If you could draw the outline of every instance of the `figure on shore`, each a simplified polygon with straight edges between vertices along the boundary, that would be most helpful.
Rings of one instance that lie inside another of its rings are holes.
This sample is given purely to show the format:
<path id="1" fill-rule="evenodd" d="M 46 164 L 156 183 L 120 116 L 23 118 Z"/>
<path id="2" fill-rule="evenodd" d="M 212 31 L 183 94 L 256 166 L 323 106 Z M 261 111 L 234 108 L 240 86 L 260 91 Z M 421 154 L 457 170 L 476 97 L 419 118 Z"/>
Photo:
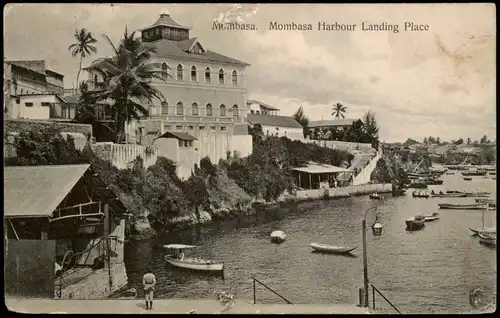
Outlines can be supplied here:
<path id="1" fill-rule="evenodd" d="M 147 272 L 146 273 L 143 277 L 143 283 L 145 295 L 146 309 L 152 309 L 153 305 L 153 295 L 156 283 L 156 278 L 154 274 L 152 272 L 150 268 L 147 268 Z"/>

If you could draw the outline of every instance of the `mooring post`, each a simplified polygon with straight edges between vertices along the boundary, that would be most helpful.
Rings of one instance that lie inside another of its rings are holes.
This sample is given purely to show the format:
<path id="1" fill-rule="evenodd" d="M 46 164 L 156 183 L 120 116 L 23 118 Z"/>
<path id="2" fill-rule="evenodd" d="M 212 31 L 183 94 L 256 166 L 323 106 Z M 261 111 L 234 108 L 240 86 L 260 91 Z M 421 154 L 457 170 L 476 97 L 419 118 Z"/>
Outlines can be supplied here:
<path id="1" fill-rule="evenodd" d="M 256 304 L 256 283 L 254 278 L 252 278 L 253 280 L 253 303 Z"/>

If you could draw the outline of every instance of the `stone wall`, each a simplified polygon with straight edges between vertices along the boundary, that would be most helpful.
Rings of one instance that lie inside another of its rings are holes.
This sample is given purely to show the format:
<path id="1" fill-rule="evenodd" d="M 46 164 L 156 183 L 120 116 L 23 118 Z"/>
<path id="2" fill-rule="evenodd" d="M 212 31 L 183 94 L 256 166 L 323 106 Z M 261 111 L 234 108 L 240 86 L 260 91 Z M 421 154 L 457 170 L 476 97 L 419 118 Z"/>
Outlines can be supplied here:
<path id="1" fill-rule="evenodd" d="M 96 156 L 104 160 L 111 162 L 113 166 L 117 167 L 119 169 L 124 169 L 131 168 L 133 162 L 137 157 L 141 157 L 143 159 L 144 167 L 147 168 L 155 164 L 158 157 L 158 147 L 154 145 L 150 146 L 145 146 L 133 144 L 117 144 L 109 142 L 99 142 L 91 145 L 93 151 Z"/>
<path id="2" fill-rule="evenodd" d="M 371 184 L 355 185 L 346 187 L 334 188 L 330 188 L 328 191 L 328 196 L 331 198 L 352 196 L 355 195 L 367 195 L 374 192 L 381 193 L 387 193 L 392 192 L 392 184 Z M 313 189 L 311 190 L 304 190 L 296 192 L 296 199 L 317 199 L 324 198 L 326 193 L 325 189 Z"/>
<path id="3" fill-rule="evenodd" d="M 333 141 L 328 141 L 312 140 L 308 139 L 303 142 L 312 143 L 332 149 L 344 150 L 353 153 L 359 152 L 370 153 L 375 151 L 375 150 L 370 143 L 357 143 L 353 142 Z"/>
<path id="4" fill-rule="evenodd" d="M 80 133 L 85 136 L 92 135 L 92 125 L 61 122 L 48 121 L 36 120 L 4 120 L 4 132 L 11 132 L 34 131 L 39 131 L 44 130 L 48 128 L 53 127 L 60 129 L 61 132 L 74 133 Z"/>

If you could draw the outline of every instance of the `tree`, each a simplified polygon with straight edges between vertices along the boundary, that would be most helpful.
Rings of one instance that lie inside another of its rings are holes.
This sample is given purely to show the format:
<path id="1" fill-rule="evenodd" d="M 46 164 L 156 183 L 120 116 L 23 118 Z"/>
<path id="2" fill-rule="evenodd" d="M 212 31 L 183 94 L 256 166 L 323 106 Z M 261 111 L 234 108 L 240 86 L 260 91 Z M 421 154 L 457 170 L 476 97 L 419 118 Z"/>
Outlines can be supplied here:
<path id="1" fill-rule="evenodd" d="M 460 145 L 464 143 L 464 140 L 461 138 L 455 141 L 454 142 L 455 145 Z"/>
<path id="2" fill-rule="evenodd" d="M 434 144 L 436 140 L 435 139 L 434 137 L 430 136 L 428 138 L 428 143 L 430 144 Z"/>
<path id="3" fill-rule="evenodd" d="M 113 48 L 114 56 L 101 59 L 89 67 L 89 71 L 98 73 L 102 75 L 104 79 L 104 83 L 103 87 L 91 92 L 96 102 L 108 100 L 113 101 L 115 129 L 117 137 L 117 142 L 121 142 L 125 122 L 129 122 L 133 119 L 140 119 L 140 115 L 147 116 L 149 111 L 142 106 L 140 102 L 150 103 L 155 99 L 164 101 L 165 97 L 152 83 L 153 79 L 164 81 L 163 72 L 161 63 L 152 62 L 151 58 L 156 51 L 152 48 L 146 46 L 134 38 L 135 31 L 129 36 L 126 29 L 124 37 L 117 48 L 105 34 L 104 37 L 109 44 Z"/>
<path id="4" fill-rule="evenodd" d="M 436 140 L 436 144 L 438 145 L 442 144 L 441 143 L 440 137 L 437 137 Z"/>
<path id="5" fill-rule="evenodd" d="M 187 195 L 190 205 L 195 208 L 195 214 L 199 221 L 200 218 L 200 212 L 199 210 L 200 206 L 208 207 L 209 203 L 209 194 L 204 179 L 200 176 L 192 175 L 184 184 L 184 191 Z"/>
<path id="6" fill-rule="evenodd" d="M 87 31 L 85 28 L 79 29 L 81 30 L 76 30 L 74 36 L 77 42 L 69 46 L 68 49 L 71 53 L 73 57 L 79 56 L 80 58 L 79 67 L 76 80 L 77 86 L 79 83 L 79 78 L 82 68 L 82 60 L 87 57 L 97 52 L 97 48 L 93 45 L 98 42 L 94 37 L 93 39 L 92 33 Z"/>
<path id="7" fill-rule="evenodd" d="M 254 143 L 258 143 L 262 141 L 264 139 L 264 135 L 262 127 L 259 123 L 253 124 L 255 125 L 250 126 L 249 133 L 252 137 Z"/>
<path id="8" fill-rule="evenodd" d="M 293 117 L 303 128 L 303 133 L 304 137 L 307 137 L 308 133 L 308 128 L 309 120 L 305 114 L 304 113 L 302 106 L 299 107 L 299 108 L 293 116 Z"/>
<path id="9" fill-rule="evenodd" d="M 428 141 L 426 137 L 423 139 L 423 143 L 426 144 L 428 143 Z"/>
<path id="10" fill-rule="evenodd" d="M 471 142 L 472 142 L 470 137 L 468 137 L 467 140 L 467 144 L 471 144 Z"/>
<path id="11" fill-rule="evenodd" d="M 488 135 L 484 135 L 480 140 L 480 144 L 484 144 L 489 142 L 487 136 Z"/>
<path id="12" fill-rule="evenodd" d="M 340 103 L 335 103 L 337 104 L 333 105 L 333 110 L 332 115 L 335 116 L 336 119 L 340 119 L 340 117 L 345 118 L 344 113 L 346 112 L 346 108 L 348 108 Z"/>
<path id="13" fill-rule="evenodd" d="M 364 119 L 364 131 L 368 142 L 372 143 L 372 145 L 376 148 L 378 147 L 379 139 L 379 134 L 378 136 L 379 128 L 376 121 L 375 114 L 374 114 L 370 111 L 369 111 L 365 114 Z"/>

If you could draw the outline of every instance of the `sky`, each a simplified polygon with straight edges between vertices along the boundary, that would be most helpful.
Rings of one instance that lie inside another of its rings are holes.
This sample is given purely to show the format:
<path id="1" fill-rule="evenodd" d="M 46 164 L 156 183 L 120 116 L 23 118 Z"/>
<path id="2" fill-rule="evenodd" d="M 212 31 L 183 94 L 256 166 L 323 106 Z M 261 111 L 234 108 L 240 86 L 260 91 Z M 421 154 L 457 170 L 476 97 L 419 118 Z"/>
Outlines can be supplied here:
<path id="1" fill-rule="evenodd" d="M 496 63 L 495 59 L 496 19 L 494 4 L 381 4 L 375 5 L 353 4 L 242 4 L 238 9 L 231 4 L 9 4 L 4 7 L 4 57 L 12 60 L 45 59 L 48 67 L 65 75 L 65 87 L 71 87 L 76 80 L 79 61 L 69 53 L 68 46 L 74 43 L 75 29 L 86 28 L 98 39 L 96 58 L 110 55 L 112 50 L 101 35 L 106 34 L 116 43 L 122 36 L 126 25 L 131 32 L 153 24 L 162 12 L 168 12 L 179 24 L 192 27 L 190 37 L 197 37 L 205 48 L 250 63 L 246 76 L 248 99 L 255 99 L 280 109 L 280 115 L 293 115 L 301 105 L 310 120 L 333 119 L 331 106 L 339 102 L 347 107 L 346 118 L 360 118 L 369 110 L 374 113 L 380 127 L 380 140 L 390 142 L 432 136 L 447 140 L 469 137 L 476 141 L 486 134 L 492 140 L 496 139 Z M 258 30 L 232 31 L 212 30 L 213 20 L 225 15 L 232 22 L 238 16 L 241 23 L 254 24 Z M 269 22 L 311 24 L 313 31 L 269 30 Z M 318 31 L 318 22 L 345 24 L 357 24 L 356 31 Z M 362 24 L 399 24 L 399 32 L 361 30 Z M 405 22 L 429 26 L 427 31 L 404 31 Z M 84 60 L 84 65 L 90 64 L 91 58 Z"/>

